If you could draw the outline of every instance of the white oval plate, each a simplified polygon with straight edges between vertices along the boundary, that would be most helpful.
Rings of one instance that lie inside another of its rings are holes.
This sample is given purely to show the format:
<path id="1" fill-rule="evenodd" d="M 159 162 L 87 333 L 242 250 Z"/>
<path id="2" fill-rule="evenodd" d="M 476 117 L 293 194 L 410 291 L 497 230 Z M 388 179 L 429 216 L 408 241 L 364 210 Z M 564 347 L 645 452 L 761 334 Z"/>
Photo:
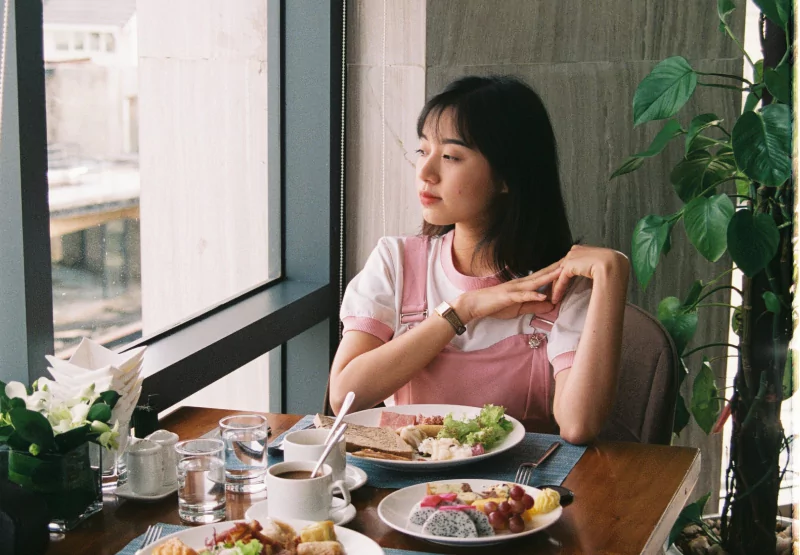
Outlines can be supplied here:
<path id="1" fill-rule="evenodd" d="M 190 528 L 167 536 L 141 550 L 137 551 L 135 555 L 152 555 L 153 549 L 172 538 L 177 538 L 193 549 L 199 551 L 205 548 L 205 540 L 213 535 L 214 530 L 223 532 L 231 528 L 237 522 L 247 522 L 243 520 L 237 521 L 227 521 Z M 384 551 L 376 542 L 358 532 L 337 526 L 333 527 L 338 540 L 342 545 L 347 555 L 383 555 Z M 280 519 L 290 525 L 299 533 L 300 529 L 314 523 L 310 521 L 291 519 Z"/>
<path id="2" fill-rule="evenodd" d="M 560 506 L 552 512 L 541 515 L 537 515 L 530 521 L 526 523 L 526 529 L 519 533 L 512 533 L 506 530 L 500 531 L 494 536 L 471 538 L 454 538 L 428 535 L 422 533 L 422 526 L 408 523 L 408 518 L 412 508 L 426 495 L 426 483 L 411 486 L 395 491 L 382 500 L 378 507 L 378 514 L 382 521 L 394 529 L 405 534 L 443 545 L 464 546 L 479 546 L 499 544 L 533 534 L 547 528 L 559 519 L 563 510 Z M 460 479 L 456 480 L 446 480 L 430 483 L 468 483 L 474 491 L 482 491 L 500 483 L 512 483 L 499 480 L 473 479 Z M 528 486 L 522 486 L 529 495 L 536 496 L 540 489 Z"/>
<path id="3" fill-rule="evenodd" d="M 404 471 L 425 471 L 465 465 L 480 461 L 499 454 L 512 448 L 521 442 L 525 436 L 525 430 L 522 424 L 513 417 L 506 415 L 507 419 L 511 421 L 514 427 L 504 440 L 487 451 L 483 454 L 463 459 L 440 461 L 431 461 L 423 458 L 407 461 L 360 458 L 381 467 Z M 398 413 L 428 416 L 445 416 L 451 412 L 456 419 L 477 417 L 482 408 L 456 405 L 418 404 L 416 405 L 402 405 L 391 407 L 370 409 L 350 414 L 344 417 L 345 422 L 366 426 L 378 427 L 381 412 L 386 411 Z"/>

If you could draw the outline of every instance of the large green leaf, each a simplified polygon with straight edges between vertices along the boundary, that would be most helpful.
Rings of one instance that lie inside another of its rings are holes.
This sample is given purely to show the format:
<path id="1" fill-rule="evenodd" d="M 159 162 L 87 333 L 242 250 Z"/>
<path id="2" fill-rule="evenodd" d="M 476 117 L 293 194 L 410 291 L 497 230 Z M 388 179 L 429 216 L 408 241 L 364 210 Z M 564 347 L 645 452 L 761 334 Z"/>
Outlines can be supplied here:
<path id="1" fill-rule="evenodd" d="M 697 75 L 684 57 L 674 56 L 661 61 L 638 86 L 633 99 L 634 126 L 650 121 L 668 118 L 674 115 L 679 111 L 692 95 L 697 85 Z"/>
<path id="2" fill-rule="evenodd" d="M 658 304 L 658 319 L 667 330 L 675 343 L 676 349 L 681 356 L 685 350 L 687 345 L 694 335 L 697 328 L 698 318 L 696 310 L 690 311 L 686 311 L 680 300 L 676 297 L 666 297 Z"/>
<path id="3" fill-rule="evenodd" d="M 118 392 L 112 390 L 108 390 L 99 394 L 99 397 L 95 400 L 94 404 L 101 402 L 105 403 L 112 409 L 113 409 L 121 396 Z"/>
<path id="4" fill-rule="evenodd" d="M 765 16 L 786 31 L 791 12 L 791 0 L 753 0 L 754 4 L 758 7 Z"/>
<path id="5" fill-rule="evenodd" d="M 698 300 L 705 286 L 702 280 L 697 280 L 693 282 L 693 283 L 683 303 L 684 308 L 693 306 Z"/>
<path id="6" fill-rule="evenodd" d="M 764 74 L 764 78 L 767 88 L 774 98 L 788 105 L 791 99 L 791 74 L 788 64 L 783 64 L 777 68 L 767 68 Z"/>
<path id="7" fill-rule="evenodd" d="M 753 111 L 756 107 L 761 99 L 757 94 L 751 92 L 747 95 L 743 109 L 743 112 Z"/>
<path id="8" fill-rule="evenodd" d="M 14 408 L 9 414 L 11 422 L 15 429 L 15 433 L 19 435 L 22 439 L 30 443 L 38 445 L 42 452 L 46 451 L 52 446 L 54 439 L 52 427 L 46 418 L 40 413 L 23 408 Z"/>
<path id="9" fill-rule="evenodd" d="M 700 133 L 709 127 L 715 126 L 723 121 L 715 114 L 711 113 L 707 113 L 696 116 L 690 123 L 687 133 L 685 144 L 685 149 L 686 153 L 695 149 L 690 149 L 691 144 Z"/>
<path id="10" fill-rule="evenodd" d="M 55 442 L 56 450 L 60 453 L 66 453 L 81 444 L 87 441 L 87 435 L 90 430 L 90 424 L 86 424 L 55 436 Z"/>
<path id="11" fill-rule="evenodd" d="M 691 412 L 700 427 L 709 435 L 718 417 L 721 410 L 721 402 L 717 399 L 719 396 L 719 391 L 716 385 L 716 381 L 708 359 L 704 357 L 702 366 L 693 383 L 691 406 Z"/>
<path id="12" fill-rule="evenodd" d="M 704 508 L 710 496 L 710 492 L 694 502 L 684 507 L 678 517 L 670 532 L 667 544 L 672 545 L 679 536 L 683 530 L 688 524 L 701 522 L 701 518 L 703 513 Z"/>
<path id="13" fill-rule="evenodd" d="M 678 121 L 673 119 L 668 121 L 654 138 L 647 150 L 636 154 L 630 157 L 612 174 L 611 179 L 636 170 L 643 164 L 643 158 L 653 157 L 661 152 L 667 145 L 671 139 L 684 133 L 684 131 Z"/>
<path id="14" fill-rule="evenodd" d="M 687 145 L 687 154 L 697 150 L 705 150 L 719 144 L 718 140 L 707 137 L 703 135 L 698 135 Z"/>
<path id="15" fill-rule="evenodd" d="M 767 291 L 763 293 L 762 297 L 765 303 L 766 309 L 770 312 L 777 314 L 781 313 L 781 304 L 779 298 L 772 291 Z"/>
<path id="16" fill-rule="evenodd" d="M 728 164 L 724 158 L 713 155 L 705 150 L 694 150 L 674 167 L 670 175 L 670 180 L 677 194 L 686 204 L 715 184 L 724 180 L 733 174 L 735 168 Z M 705 194 L 713 194 L 713 189 Z"/>
<path id="17" fill-rule="evenodd" d="M 737 165 L 747 176 L 760 183 L 770 186 L 778 186 L 785 182 L 791 174 L 791 115 L 789 106 L 782 104 L 770 104 L 758 112 L 752 111 L 743 113 L 732 130 L 732 144 Z"/>
<path id="18" fill-rule="evenodd" d="M 635 273 L 642 288 L 646 289 L 658 263 L 660 255 L 668 238 L 671 226 L 669 221 L 657 215 L 648 215 L 638 222 L 634 230 L 632 240 L 632 260 Z"/>
<path id="19" fill-rule="evenodd" d="M 96 421 L 107 423 L 110 418 L 112 413 L 111 408 L 107 404 L 103 403 L 98 403 L 92 405 L 88 412 L 87 419 L 89 422 Z"/>
<path id="20" fill-rule="evenodd" d="M 750 210 L 738 210 L 732 218 L 728 226 L 727 235 L 728 250 L 734 262 L 745 275 L 752 278 L 762 270 L 777 253 L 780 239 L 780 232 L 771 216 L 761 213 L 756 215 Z"/>
<path id="21" fill-rule="evenodd" d="M 734 207 L 732 202 L 726 194 L 721 194 L 709 198 L 699 197 L 690 202 L 686 207 L 684 213 L 684 224 L 688 238 L 702 256 L 712 262 L 717 261 L 724 253 L 727 247 L 727 235 L 728 225 L 734 213 Z"/>
<path id="22" fill-rule="evenodd" d="M 685 401 L 682 395 L 678 394 L 676 401 L 676 407 L 673 425 L 673 433 L 678 437 L 680 433 L 688 424 L 691 416 L 686 406 Z"/>

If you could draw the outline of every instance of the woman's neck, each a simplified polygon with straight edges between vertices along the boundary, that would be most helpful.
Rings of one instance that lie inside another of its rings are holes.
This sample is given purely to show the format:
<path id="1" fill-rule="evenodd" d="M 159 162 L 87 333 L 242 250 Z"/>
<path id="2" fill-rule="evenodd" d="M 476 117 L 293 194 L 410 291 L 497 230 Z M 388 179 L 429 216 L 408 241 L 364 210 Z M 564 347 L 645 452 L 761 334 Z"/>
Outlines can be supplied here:
<path id="1" fill-rule="evenodd" d="M 452 253 L 453 263 L 456 269 L 461 273 L 468 276 L 479 277 L 484 277 L 494 275 L 497 270 L 487 263 L 493 260 L 491 249 L 493 247 L 488 247 L 489 251 L 478 256 L 475 256 L 477 247 L 480 242 L 483 235 L 483 231 L 478 229 L 456 224 L 452 245 Z"/>

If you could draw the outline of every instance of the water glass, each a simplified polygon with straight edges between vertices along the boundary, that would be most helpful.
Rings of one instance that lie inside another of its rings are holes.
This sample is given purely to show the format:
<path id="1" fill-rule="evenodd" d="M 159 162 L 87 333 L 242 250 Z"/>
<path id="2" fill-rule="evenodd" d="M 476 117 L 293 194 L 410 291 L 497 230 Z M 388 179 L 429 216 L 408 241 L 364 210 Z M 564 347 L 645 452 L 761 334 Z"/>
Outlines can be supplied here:
<path id="1" fill-rule="evenodd" d="M 193 439 L 179 442 L 175 446 L 177 457 L 179 515 L 182 520 L 194 524 L 204 524 L 222 521 L 226 515 L 226 492 L 225 485 L 224 442 L 218 439 Z"/>
<path id="2" fill-rule="evenodd" d="M 267 438 L 269 429 L 266 417 L 256 414 L 245 414 L 226 417 L 219 421 L 220 435 L 225 444 L 225 466 L 226 486 L 229 491 L 252 493 L 264 491 L 266 487 L 265 477 L 267 468 Z"/>

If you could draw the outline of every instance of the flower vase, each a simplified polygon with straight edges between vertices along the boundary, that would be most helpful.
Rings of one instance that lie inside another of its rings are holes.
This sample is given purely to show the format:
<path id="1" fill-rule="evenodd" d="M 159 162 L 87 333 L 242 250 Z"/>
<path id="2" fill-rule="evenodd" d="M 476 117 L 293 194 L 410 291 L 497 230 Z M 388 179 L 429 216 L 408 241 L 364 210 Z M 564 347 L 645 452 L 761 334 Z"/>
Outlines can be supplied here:
<path id="1" fill-rule="evenodd" d="M 90 516 L 102 510 L 102 475 L 101 466 L 91 464 L 90 449 L 97 446 L 86 442 L 63 454 L 48 453 L 36 457 L 27 452 L 11 450 L 8 454 L 8 477 L 10 481 L 39 496 L 45 501 L 49 509 L 50 521 L 49 529 L 53 532 L 63 532 L 71 529 Z"/>

